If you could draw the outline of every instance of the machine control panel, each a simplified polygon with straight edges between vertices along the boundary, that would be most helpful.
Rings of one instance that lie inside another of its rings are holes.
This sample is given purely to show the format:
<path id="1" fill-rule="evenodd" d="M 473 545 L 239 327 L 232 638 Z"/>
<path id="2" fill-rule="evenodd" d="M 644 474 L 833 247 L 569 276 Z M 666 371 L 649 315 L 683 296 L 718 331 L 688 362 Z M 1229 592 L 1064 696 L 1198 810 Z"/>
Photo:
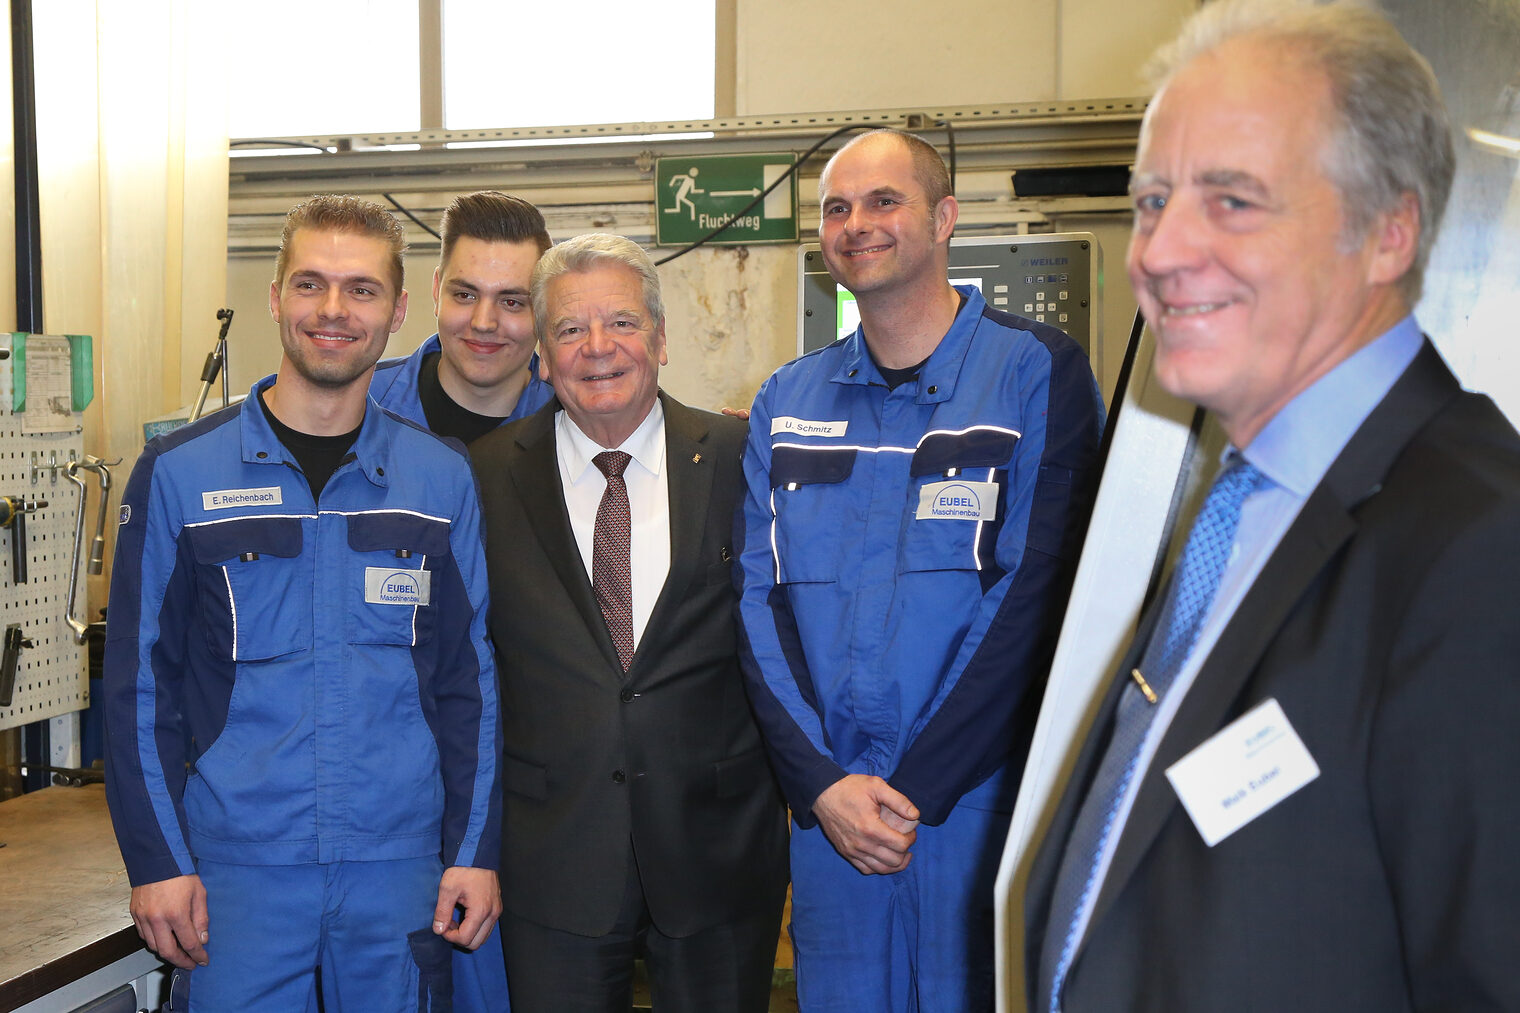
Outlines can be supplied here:
<path id="1" fill-rule="evenodd" d="M 1060 233 L 1041 235 L 1010 235 L 956 238 L 951 241 L 948 275 L 952 283 L 977 287 L 992 308 L 1061 328 L 1092 356 L 1100 331 L 1102 256 L 1093 233 Z M 798 354 L 822 347 L 851 333 L 860 322 L 853 295 L 836 284 L 827 271 L 818 243 L 806 244 L 799 250 Z"/>

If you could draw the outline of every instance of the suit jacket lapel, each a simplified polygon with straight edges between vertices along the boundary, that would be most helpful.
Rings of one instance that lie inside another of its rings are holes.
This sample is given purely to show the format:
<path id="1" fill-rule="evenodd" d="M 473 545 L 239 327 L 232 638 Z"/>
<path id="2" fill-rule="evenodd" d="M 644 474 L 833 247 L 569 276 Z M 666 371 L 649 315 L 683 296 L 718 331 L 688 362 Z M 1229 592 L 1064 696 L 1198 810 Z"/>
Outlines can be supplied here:
<path id="1" fill-rule="evenodd" d="M 1262 657 L 1304 592 L 1358 529 L 1352 511 L 1378 491 L 1384 475 L 1415 433 L 1460 391 L 1454 379 L 1428 340 L 1409 367 L 1360 427 L 1313 492 L 1252 585 L 1195 678 L 1148 767 L 1098 897 L 1090 924 L 1096 924 L 1118 896 L 1178 803 L 1164 770 L 1222 727 Z M 1113 702 L 1106 701 L 1103 720 L 1111 722 Z M 1147 629 L 1156 621 L 1152 614 L 1141 627 Z"/>
<path id="2" fill-rule="evenodd" d="M 586 626 L 609 662 L 619 672 L 621 668 L 571 527 L 558 469 L 553 419 L 560 406 L 554 401 L 525 422 L 516 442 L 521 454 L 508 460 L 507 470 L 533 531 Z"/>
<path id="3" fill-rule="evenodd" d="M 661 392 L 660 396 L 665 418 L 666 462 L 669 509 L 670 563 L 666 579 L 647 624 L 633 663 L 630 667 L 630 676 L 637 668 L 640 655 L 658 651 L 660 639 L 671 628 L 670 613 L 679 607 L 694 577 L 698 576 L 699 552 L 705 529 L 716 463 L 704 446 L 710 428 L 700 415 Z"/>

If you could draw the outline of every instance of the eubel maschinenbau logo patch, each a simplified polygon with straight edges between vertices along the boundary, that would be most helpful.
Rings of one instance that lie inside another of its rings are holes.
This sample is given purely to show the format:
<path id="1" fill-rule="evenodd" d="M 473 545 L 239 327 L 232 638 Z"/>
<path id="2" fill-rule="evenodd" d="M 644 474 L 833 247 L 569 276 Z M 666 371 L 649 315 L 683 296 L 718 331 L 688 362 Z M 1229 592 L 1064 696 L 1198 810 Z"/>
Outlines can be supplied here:
<path id="1" fill-rule="evenodd" d="M 374 604 L 412 606 L 428 605 L 430 600 L 430 585 L 431 571 L 374 567 L 367 567 L 365 571 L 365 602 Z"/>
<path id="2" fill-rule="evenodd" d="M 950 480 L 928 484 L 921 488 L 916 519 L 990 521 L 996 518 L 998 486 L 993 482 L 978 482 L 959 480 Z"/>

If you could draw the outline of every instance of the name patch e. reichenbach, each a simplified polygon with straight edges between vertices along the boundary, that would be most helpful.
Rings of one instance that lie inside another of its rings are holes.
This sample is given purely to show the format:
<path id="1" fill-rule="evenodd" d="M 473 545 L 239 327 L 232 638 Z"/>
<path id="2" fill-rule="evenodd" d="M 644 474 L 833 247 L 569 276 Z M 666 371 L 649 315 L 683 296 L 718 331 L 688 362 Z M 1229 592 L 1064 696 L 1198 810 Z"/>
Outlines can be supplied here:
<path id="1" fill-rule="evenodd" d="M 237 507 L 252 506 L 282 505 L 281 487 L 265 487 L 260 488 L 236 489 L 202 492 L 203 509 L 212 510 Z"/>
<path id="2" fill-rule="evenodd" d="M 369 603 L 413 606 L 429 604 L 431 571 L 398 569 L 379 567 L 367 567 L 365 571 L 365 601 Z"/>

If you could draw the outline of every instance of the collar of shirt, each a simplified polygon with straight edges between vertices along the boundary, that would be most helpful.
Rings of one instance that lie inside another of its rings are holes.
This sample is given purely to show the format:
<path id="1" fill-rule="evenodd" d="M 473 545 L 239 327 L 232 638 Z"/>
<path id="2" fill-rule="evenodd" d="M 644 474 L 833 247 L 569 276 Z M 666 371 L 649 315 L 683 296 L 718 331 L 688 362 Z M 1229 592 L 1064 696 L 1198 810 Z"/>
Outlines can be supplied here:
<path id="1" fill-rule="evenodd" d="M 239 417 L 241 452 L 245 464 L 296 464 L 294 456 L 282 443 L 264 416 L 260 395 L 275 385 L 277 374 L 272 374 L 254 382 L 249 394 L 239 406 Z M 365 411 L 359 433 L 350 450 L 368 481 L 379 487 L 387 487 L 386 469 L 391 466 L 391 436 L 388 428 L 379 420 L 383 410 L 371 395 L 366 400 Z"/>
<path id="2" fill-rule="evenodd" d="M 983 317 L 987 302 L 975 286 L 953 286 L 962 297 L 962 304 L 951 326 L 929 357 L 919 375 L 915 400 L 919 403 L 936 403 L 949 400 L 952 396 L 973 336 Z M 887 386 L 866 346 L 863 324 L 845 339 L 845 354 L 832 380 L 837 383 Z"/>
<path id="3" fill-rule="evenodd" d="M 1344 446 L 1411 363 L 1423 344 L 1423 336 L 1413 316 L 1409 316 L 1335 367 L 1282 408 L 1243 451 L 1245 457 L 1278 486 L 1291 492 L 1302 502 L 1319 483 Z"/>
<path id="4" fill-rule="evenodd" d="M 594 464 L 594 457 L 606 449 L 587 436 L 562 408 L 555 416 L 556 444 L 566 473 L 574 484 L 578 485 L 592 472 L 601 474 Z M 650 412 L 630 436 L 614 449 L 628 453 L 636 464 L 652 475 L 659 475 L 663 469 L 665 450 L 663 406 L 657 397 Z"/>

